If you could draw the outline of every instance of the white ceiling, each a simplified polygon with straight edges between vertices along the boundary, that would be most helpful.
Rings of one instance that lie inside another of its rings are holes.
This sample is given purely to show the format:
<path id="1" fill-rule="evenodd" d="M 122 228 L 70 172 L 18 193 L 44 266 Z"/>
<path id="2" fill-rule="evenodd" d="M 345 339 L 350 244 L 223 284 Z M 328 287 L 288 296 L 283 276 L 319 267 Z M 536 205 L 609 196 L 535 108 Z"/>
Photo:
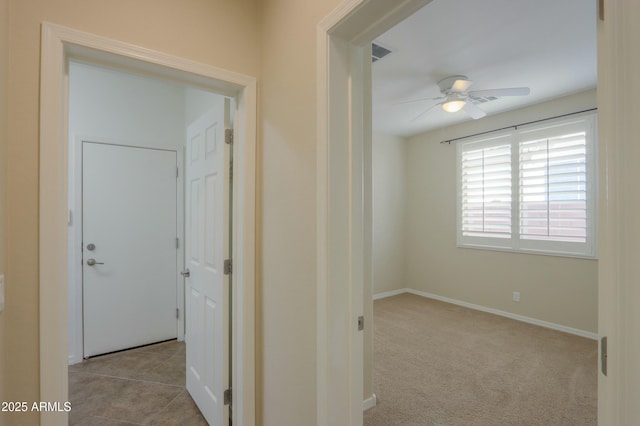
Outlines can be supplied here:
<path id="1" fill-rule="evenodd" d="M 373 131 L 405 137 L 471 119 L 464 112 L 446 113 L 438 106 L 416 121 L 411 120 L 439 101 L 429 101 L 400 104 L 404 101 L 441 96 L 436 82 L 448 76 L 465 75 L 475 83 L 468 90 L 477 90 L 526 86 L 531 88 L 531 95 L 519 97 L 504 97 L 478 106 L 490 115 L 596 87 L 597 80 L 596 26 L 597 20 L 596 1 L 578 0 L 436 0 L 373 41 L 389 49 L 393 52 L 372 65 L 373 81 Z"/>

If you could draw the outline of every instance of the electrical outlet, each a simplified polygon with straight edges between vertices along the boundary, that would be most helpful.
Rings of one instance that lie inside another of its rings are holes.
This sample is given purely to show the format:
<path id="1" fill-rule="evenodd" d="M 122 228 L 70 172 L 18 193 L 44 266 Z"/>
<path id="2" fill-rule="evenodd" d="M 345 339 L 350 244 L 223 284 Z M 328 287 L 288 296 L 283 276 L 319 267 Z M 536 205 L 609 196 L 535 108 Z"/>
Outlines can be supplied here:
<path id="1" fill-rule="evenodd" d="M 516 291 L 514 291 L 513 294 L 513 301 L 515 302 L 519 302 L 520 300 L 520 292 Z"/>
<path id="2" fill-rule="evenodd" d="M 1 313 L 4 309 L 5 299 L 5 284 L 4 275 L 0 275 L 0 311 Z"/>

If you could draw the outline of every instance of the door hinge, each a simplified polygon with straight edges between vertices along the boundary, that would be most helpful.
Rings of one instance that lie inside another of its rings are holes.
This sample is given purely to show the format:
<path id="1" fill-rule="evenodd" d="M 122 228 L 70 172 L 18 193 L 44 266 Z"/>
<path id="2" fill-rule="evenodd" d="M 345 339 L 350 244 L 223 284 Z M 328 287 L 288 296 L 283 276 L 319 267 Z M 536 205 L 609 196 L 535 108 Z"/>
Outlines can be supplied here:
<path id="1" fill-rule="evenodd" d="M 176 319 L 179 319 L 179 308 L 176 308 Z"/>
<path id="2" fill-rule="evenodd" d="M 359 316 L 358 319 L 358 323 L 357 321 L 358 327 L 358 331 L 362 331 L 364 328 L 364 316 Z"/>
<path id="3" fill-rule="evenodd" d="M 224 274 L 227 275 L 228 275 L 232 274 L 232 260 L 230 259 L 226 259 L 224 262 Z"/>
<path id="4" fill-rule="evenodd" d="M 225 143 L 228 144 L 232 144 L 234 140 L 233 131 L 233 129 L 225 129 Z"/>
<path id="5" fill-rule="evenodd" d="M 176 167 L 176 178 L 180 177 L 179 176 L 179 169 L 180 168 Z"/>
<path id="6" fill-rule="evenodd" d="M 603 375 L 607 376 L 607 359 L 608 355 L 607 350 L 607 338 L 606 336 L 601 338 L 601 346 L 600 350 L 601 356 L 601 371 Z"/>
<path id="7" fill-rule="evenodd" d="M 231 388 L 224 390 L 224 394 L 223 399 L 224 405 L 230 405 L 232 401 L 232 390 Z"/>
<path id="8" fill-rule="evenodd" d="M 180 238 L 176 237 L 176 249 L 179 249 L 179 239 Z"/>

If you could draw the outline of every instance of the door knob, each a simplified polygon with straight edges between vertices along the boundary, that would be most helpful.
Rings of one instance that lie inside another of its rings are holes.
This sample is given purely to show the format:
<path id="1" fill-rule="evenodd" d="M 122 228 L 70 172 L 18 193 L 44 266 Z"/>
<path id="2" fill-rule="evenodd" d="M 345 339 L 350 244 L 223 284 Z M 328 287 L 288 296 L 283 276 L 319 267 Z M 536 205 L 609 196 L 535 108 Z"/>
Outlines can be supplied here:
<path id="1" fill-rule="evenodd" d="M 87 263 L 88 266 L 101 265 L 105 264 L 102 262 L 98 262 L 94 259 L 93 258 L 89 258 L 86 263 Z"/>

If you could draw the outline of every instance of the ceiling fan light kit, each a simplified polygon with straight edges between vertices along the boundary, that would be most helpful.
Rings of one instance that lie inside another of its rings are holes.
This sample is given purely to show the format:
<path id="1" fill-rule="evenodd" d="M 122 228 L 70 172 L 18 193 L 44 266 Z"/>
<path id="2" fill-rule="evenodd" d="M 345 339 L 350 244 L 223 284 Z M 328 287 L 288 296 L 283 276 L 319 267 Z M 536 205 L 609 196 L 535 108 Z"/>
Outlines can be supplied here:
<path id="1" fill-rule="evenodd" d="M 466 105 L 466 101 L 458 98 L 453 95 L 449 95 L 446 100 L 441 106 L 444 111 L 452 113 L 459 111 Z"/>
<path id="2" fill-rule="evenodd" d="M 440 105 L 444 111 L 452 113 L 460 111 L 462 108 L 473 119 L 480 119 L 487 114 L 471 102 L 475 99 L 491 97 L 514 96 L 525 96 L 530 93 L 530 89 L 526 87 L 492 89 L 472 91 L 467 91 L 474 82 L 462 75 L 456 75 L 442 79 L 438 82 L 438 86 L 442 95 L 440 97 L 409 101 L 410 102 L 433 100 L 442 100 L 434 106 Z M 412 120 L 413 121 L 424 115 L 434 107 L 432 106 Z"/>
<path id="3" fill-rule="evenodd" d="M 454 75 L 456 76 L 447 77 L 437 82 L 439 88 L 442 93 L 461 93 L 466 91 L 473 83 L 473 81 L 469 80 L 467 76 L 461 75 Z"/>

